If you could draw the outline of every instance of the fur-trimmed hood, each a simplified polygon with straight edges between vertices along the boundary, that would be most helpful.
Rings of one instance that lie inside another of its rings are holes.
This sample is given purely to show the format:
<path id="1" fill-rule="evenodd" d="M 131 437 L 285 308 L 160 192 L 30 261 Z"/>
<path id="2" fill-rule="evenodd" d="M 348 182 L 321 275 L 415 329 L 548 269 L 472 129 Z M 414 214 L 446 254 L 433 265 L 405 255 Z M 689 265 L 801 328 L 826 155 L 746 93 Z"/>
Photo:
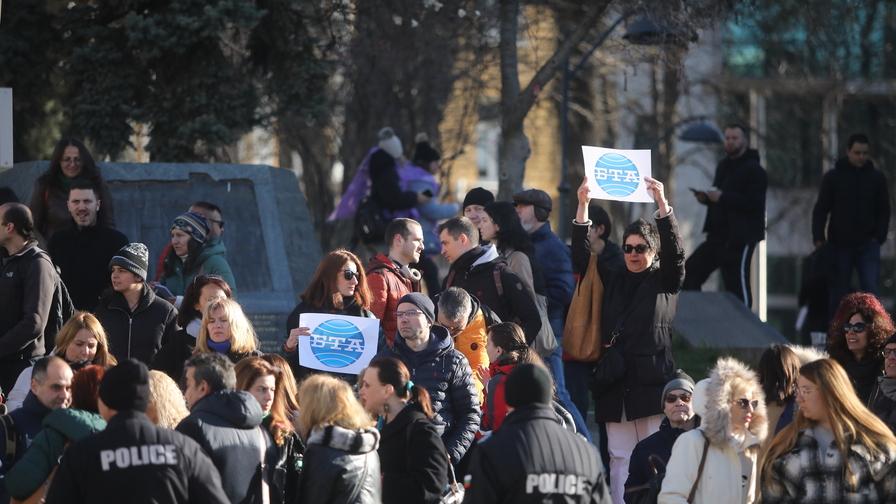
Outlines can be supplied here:
<path id="1" fill-rule="evenodd" d="M 334 425 L 314 428 L 309 435 L 307 445 L 316 444 L 326 446 L 352 454 L 364 454 L 377 450 L 380 436 L 378 431 L 372 428 L 368 428 L 357 431 L 347 429 Z"/>
<path id="2" fill-rule="evenodd" d="M 745 446 L 757 445 L 763 441 L 767 435 L 768 423 L 764 394 L 756 373 L 736 359 L 726 357 L 718 360 L 709 377 L 697 383 L 694 394 L 694 410 L 702 419 L 700 428 L 704 431 L 711 444 L 719 446 L 733 443 L 733 437 L 730 430 L 731 403 L 733 391 L 743 385 L 750 385 L 755 391 L 756 397 L 759 401 L 759 406 L 753 413 L 751 422 L 748 430 L 754 439 L 747 440 Z"/>
<path id="3" fill-rule="evenodd" d="M 802 366 L 812 362 L 829 357 L 828 353 L 811 346 L 787 345 L 797 356 Z"/>

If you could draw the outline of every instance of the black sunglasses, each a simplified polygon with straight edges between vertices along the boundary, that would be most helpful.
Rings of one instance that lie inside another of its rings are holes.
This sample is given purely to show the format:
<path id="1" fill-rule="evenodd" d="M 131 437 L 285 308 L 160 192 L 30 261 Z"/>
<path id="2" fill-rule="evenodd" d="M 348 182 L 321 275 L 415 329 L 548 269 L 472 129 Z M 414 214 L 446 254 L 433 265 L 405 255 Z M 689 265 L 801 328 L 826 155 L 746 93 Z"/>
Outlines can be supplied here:
<path id="1" fill-rule="evenodd" d="M 864 332 L 866 329 L 866 323 L 862 322 L 857 322 L 853 324 L 847 323 L 843 325 L 843 333 L 847 333 L 851 332 L 856 333 Z"/>
<path id="2" fill-rule="evenodd" d="M 758 408 L 759 402 L 758 400 L 753 400 L 751 401 L 745 398 L 741 398 L 736 400 L 736 402 L 742 409 L 746 411 L 751 407 L 754 411 Z"/>
<path id="3" fill-rule="evenodd" d="M 665 402 L 671 404 L 672 404 L 680 400 L 685 403 L 690 403 L 692 398 L 691 394 L 685 393 L 680 394 L 667 394 L 665 397 Z"/>
<path id="4" fill-rule="evenodd" d="M 343 270 L 343 277 L 346 281 L 350 281 L 354 278 L 359 280 L 360 282 L 360 277 L 359 273 L 346 269 L 347 270 Z"/>
<path id="5" fill-rule="evenodd" d="M 641 244 L 635 245 L 625 244 L 623 248 L 625 254 L 631 254 L 632 252 L 636 252 L 639 254 L 644 254 L 649 250 L 649 246 L 645 244 Z"/>

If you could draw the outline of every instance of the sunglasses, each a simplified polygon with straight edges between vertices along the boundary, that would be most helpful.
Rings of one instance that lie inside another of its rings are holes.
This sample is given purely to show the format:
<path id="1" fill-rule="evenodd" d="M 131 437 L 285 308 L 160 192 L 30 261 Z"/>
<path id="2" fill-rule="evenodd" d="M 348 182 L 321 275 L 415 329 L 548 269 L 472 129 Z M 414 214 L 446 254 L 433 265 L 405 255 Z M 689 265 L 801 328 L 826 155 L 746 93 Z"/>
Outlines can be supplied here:
<path id="1" fill-rule="evenodd" d="M 667 394 L 665 397 L 665 402 L 669 404 L 673 404 L 680 400 L 685 403 L 690 403 L 692 398 L 691 394 L 685 393 L 680 394 Z"/>
<path id="2" fill-rule="evenodd" d="M 649 250 L 649 246 L 645 244 L 641 244 L 635 245 L 625 244 L 623 248 L 625 254 L 630 254 L 636 252 L 639 254 L 644 254 Z"/>
<path id="3" fill-rule="evenodd" d="M 856 333 L 864 332 L 866 329 L 866 323 L 862 322 L 857 322 L 853 324 L 847 323 L 843 325 L 843 333 L 847 333 L 851 332 Z"/>
<path id="4" fill-rule="evenodd" d="M 751 401 L 745 398 L 741 398 L 734 401 L 745 411 L 751 408 L 755 411 L 758 408 L 759 402 L 758 400 L 753 400 Z"/>
<path id="5" fill-rule="evenodd" d="M 349 270 L 343 270 L 343 277 L 346 281 L 350 281 L 354 278 L 360 281 L 360 276 L 358 272 L 356 272 Z"/>

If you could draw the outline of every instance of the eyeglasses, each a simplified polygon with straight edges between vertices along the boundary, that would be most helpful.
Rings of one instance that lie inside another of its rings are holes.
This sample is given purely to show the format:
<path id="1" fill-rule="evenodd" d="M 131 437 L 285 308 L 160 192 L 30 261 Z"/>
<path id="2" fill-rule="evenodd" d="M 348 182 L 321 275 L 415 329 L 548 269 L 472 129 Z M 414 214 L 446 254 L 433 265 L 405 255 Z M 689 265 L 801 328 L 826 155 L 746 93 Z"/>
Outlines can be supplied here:
<path id="1" fill-rule="evenodd" d="M 625 254 L 630 254 L 636 252 L 639 254 L 644 254 L 649 250 L 649 246 L 645 244 L 640 244 L 636 245 L 624 244 L 623 249 Z"/>
<path id="2" fill-rule="evenodd" d="M 860 333 L 866 331 L 866 323 L 862 322 L 857 322 L 853 324 L 847 323 L 843 325 L 843 332 L 846 333 L 852 332 L 855 333 Z"/>
<path id="3" fill-rule="evenodd" d="M 396 318 L 411 317 L 415 317 L 423 314 L 423 312 L 418 310 L 408 310 L 406 311 L 396 311 L 395 314 Z"/>
<path id="4" fill-rule="evenodd" d="M 812 394 L 815 390 L 815 388 L 805 387 L 798 387 L 797 390 L 797 394 L 802 397 L 804 397 Z"/>
<path id="5" fill-rule="evenodd" d="M 680 400 L 685 403 L 690 403 L 692 398 L 691 394 L 685 393 L 680 394 L 667 394 L 665 397 L 665 402 L 669 404 L 673 404 Z"/>
<path id="6" fill-rule="evenodd" d="M 896 348 L 891 348 L 893 349 L 885 349 L 884 352 L 884 356 L 887 357 L 892 357 L 896 358 Z"/>
<path id="7" fill-rule="evenodd" d="M 206 220 L 209 222 L 217 224 L 222 227 L 224 226 L 224 221 L 222 220 L 218 220 L 207 217 L 206 216 Z"/>
<path id="8" fill-rule="evenodd" d="M 73 157 L 65 157 L 60 161 L 64 164 L 73 164 L 80 165 L 83 163 L 82 162 L 81 158 L 77 157 L 71 158 Z"/>
<path id="9" fill-rule="evenodd" d="M 354 278 L 360 281 L 360 274 L 357 272 L 350 270 L 343 270 L 343 277 L 346 281 L 350 281 Z"/>
<path id="10" fill-rule="evenodd" d="M 759 401 L 757 400 L 750 400 L 745 398 L 741 398 L 734 401 L 745 411 L 751 408 L 754 410 L 758 409 Z"/>

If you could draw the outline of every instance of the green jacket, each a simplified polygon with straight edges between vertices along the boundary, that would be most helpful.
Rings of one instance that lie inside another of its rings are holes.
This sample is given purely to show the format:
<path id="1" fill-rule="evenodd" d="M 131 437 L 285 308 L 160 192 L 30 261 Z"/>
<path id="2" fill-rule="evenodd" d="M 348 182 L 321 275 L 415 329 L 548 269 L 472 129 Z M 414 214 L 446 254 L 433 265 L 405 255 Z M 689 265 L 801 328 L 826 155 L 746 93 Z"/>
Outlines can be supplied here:
<path id="1" fill-rule="evenodd" d="M 226 258 L 226 249 L 222 241 L 207 242 L 200 251 L 195 268 L 189 271 L 185 271 L 183 261 L 172 254 L 169 258 L 174 267 L 173 274 L 166 275 L 161 281 L 175 296 L 183 296 L 186 288 L 197 274 L 216 275 L 221 276 L 231 288 L 235 298 L 236 296 L 236 283 L 231 269 Z"/>
<path id="2" fill-rule="evenodd" d="M 77 441 L 91 434 L 105 429 L 107 423 L 98 415 L 88 411 L 69 409 L 56 409 L 47 415 L 42 422 L 43 428 L 34 438 L 29 448 L 18 462 L 8 470 L 4 479 L 9 496 L 23 501 L 35 492 L 47 479 L 66 448 L 67 443 Z"/>

